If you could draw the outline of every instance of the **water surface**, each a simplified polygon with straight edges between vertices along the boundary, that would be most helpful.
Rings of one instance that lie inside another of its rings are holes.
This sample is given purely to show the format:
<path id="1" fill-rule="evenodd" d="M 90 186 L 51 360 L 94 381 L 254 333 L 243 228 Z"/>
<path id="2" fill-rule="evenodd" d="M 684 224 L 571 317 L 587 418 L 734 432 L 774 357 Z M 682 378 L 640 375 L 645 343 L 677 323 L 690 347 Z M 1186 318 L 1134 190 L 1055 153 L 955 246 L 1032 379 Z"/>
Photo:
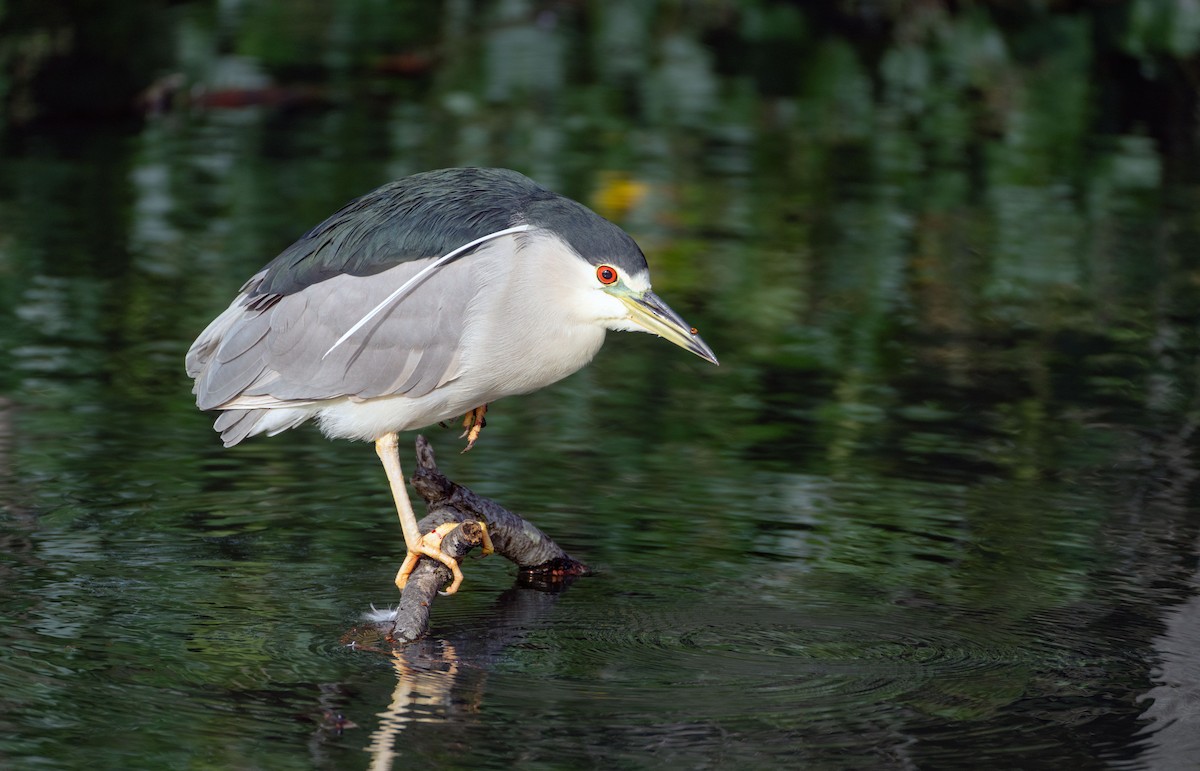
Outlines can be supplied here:
<path id="1" fill-rule="evenodd" d="M 603 10 L 423 4 L 374 19 L 361 3 L 315 4 L 302 14 L 194 3 L 138 17 L 171 40 L 150 64 L 201 85 L 132 119 L 34 100 L 40 119 L 9 117 L 0 173 L 0 753 L 5 767 L 174 768 L 445 767 L 1190 768 L 1200 756 L 1195 694 L 1200 638 L 1196 472 L 1199 197 L 1172 121 L 1118 100 L 1137 85 L 1117 77 L 1091 88 L 1096 69 L 1135 55 L 1104 36 L 1105 12 L 999 22 L 983 10 L 897 21 L 893 36 L 865 21 L 752 4 L 641 12 L 639 3 L 606 3 Z M 341 640 L 371 606 L 387 607 L 403 541 L 371 446 L 327 441 L 309 426 L 226 450 L 193 404 L 181 363 L 188 344 L 254 270 L 344 201 L 402 173 L 453 164 L 509 165 L 593 206 L 634 233 L 652 262 L 656 290 L 702 331 L 723 362 L 718 369 L 646 335 L 613 334 L 592 367 L 547 390 L 495 404 L 481 442 L 466 456 L 454 430 L 427 429 L 447 475 L 527 516 L 596 571 L 556 594 L 522 588 L 500 560 L 469 560 L 462 592 L 436 602 L 429 639 L 391 654 L 348 649 Z"/>

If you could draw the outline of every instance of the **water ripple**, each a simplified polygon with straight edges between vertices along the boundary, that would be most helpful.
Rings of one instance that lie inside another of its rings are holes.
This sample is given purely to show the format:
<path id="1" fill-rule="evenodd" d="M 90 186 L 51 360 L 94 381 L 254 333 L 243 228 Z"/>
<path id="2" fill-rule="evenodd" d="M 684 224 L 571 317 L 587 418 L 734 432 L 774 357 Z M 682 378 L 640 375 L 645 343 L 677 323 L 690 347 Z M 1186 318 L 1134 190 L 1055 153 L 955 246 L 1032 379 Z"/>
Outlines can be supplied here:
<path id="1" fill-rule="evenodd" d="M 996 634 L 992 639 L 959 631 L 887 622 L 881 615 L 828 612 L 817 616 L 776 608 L 716 603 L 690 609 L 653 602 L 640 602 L 603 615 L 585 613 L 553 631 L 553 640 L 534 640 L 517 653 L 500 669 L 549 678 L 561 677 L 567 660 L 571 675 L 591 685 L 593 698 L 634 707 L 634 702 L 661 700 L 663 689 L 674 690 L 674 702 L 711 719 L 745 717 L 811 721 L 816 718 L 854 712 L 858 716 L 893 709 L 895 700 L 907 701 L 924 712 L 986 710 L 1007 704 L 1014 696 L 995 685 L 1038 659 L 1042 653 Z M 542 654 L 546 648 L 562 650 L 560 656 L 548 661 Z"/>

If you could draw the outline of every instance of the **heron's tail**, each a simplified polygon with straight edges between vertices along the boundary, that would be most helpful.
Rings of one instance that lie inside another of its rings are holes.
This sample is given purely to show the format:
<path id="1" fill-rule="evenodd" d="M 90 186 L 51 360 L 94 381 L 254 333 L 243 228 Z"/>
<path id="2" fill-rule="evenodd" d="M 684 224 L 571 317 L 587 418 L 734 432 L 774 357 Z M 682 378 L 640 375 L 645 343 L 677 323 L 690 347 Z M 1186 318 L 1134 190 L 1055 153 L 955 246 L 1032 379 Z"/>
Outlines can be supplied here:
<path id="1" fill-rule="evenodd" d="M 237 444 L 248 437 L 264 433 L 271 436 L 299 425 L 309 419 L 313 414 L 312 410 L 301 408 L 261 408 L 259 409 L 230 409 L 222 411 L 214 424 L 214 429 L 218 431 L 225 446 L 230 447 Z"/>

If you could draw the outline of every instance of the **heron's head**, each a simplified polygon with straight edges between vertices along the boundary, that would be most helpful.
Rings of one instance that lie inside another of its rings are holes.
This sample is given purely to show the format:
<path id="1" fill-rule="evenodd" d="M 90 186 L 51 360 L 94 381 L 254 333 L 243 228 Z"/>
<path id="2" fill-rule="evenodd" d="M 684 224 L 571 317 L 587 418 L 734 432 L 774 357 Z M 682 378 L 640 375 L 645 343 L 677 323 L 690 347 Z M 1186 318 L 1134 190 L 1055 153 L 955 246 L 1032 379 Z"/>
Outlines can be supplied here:
<path id="1" fill-rule="evenodd" d="M 648 264 L 641 250 L 633 239 L 619 227 L 572 200 L 557 195 L 530 204 L 522 216 L 523 221 L 552 233 L 568 247 L 565 257 L 576 263 L 571 271 L 573 289 L 583 286 L 585 293 L 571 292 L 580 301 L 578 309 L 590 319 L 612 330 L 648 332 L 659 336 L 715 364 L 719 362 L 711 349 L 685 320 L 652 291 Z"/>

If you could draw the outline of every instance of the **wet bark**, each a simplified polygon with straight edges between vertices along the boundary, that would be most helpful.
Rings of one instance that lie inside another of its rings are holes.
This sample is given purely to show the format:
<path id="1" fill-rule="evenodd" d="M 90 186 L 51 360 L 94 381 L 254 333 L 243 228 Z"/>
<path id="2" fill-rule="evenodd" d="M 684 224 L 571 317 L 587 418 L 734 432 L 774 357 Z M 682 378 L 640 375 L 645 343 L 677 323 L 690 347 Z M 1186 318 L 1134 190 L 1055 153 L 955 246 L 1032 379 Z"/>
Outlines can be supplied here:
<path id="1" fill-rule="evenodd" d="M 574 559 L 537 527 L 488 498 L 479 495 L 445 477 L 437 467 L 433 450 L 423 435 L 416 438 L 417 469 L 412 479 L 415 489 L 426 501 L 428 513 L 417 523 L 423 535 L 446 522 L 457 522 L 461 525 L 449 532 L 442 541 L 442 549 L 461 561 L 466 554 L 483 543 L 483 529 L 479 523 L 485 524 L 496 554 L 510 560 L 518 566 L 518 581 L 524 585 L 551 591 L 560 591 L 564 580 L 589 573 L 586 565 Z M 443 564 L 422 557 L 403 590 L 399 607 L 371 621 L 387 643 L 402 644 L 417 640 L 427 632 L 431 607 L 440 590 L 451 581 L 451 573 Z"/>

